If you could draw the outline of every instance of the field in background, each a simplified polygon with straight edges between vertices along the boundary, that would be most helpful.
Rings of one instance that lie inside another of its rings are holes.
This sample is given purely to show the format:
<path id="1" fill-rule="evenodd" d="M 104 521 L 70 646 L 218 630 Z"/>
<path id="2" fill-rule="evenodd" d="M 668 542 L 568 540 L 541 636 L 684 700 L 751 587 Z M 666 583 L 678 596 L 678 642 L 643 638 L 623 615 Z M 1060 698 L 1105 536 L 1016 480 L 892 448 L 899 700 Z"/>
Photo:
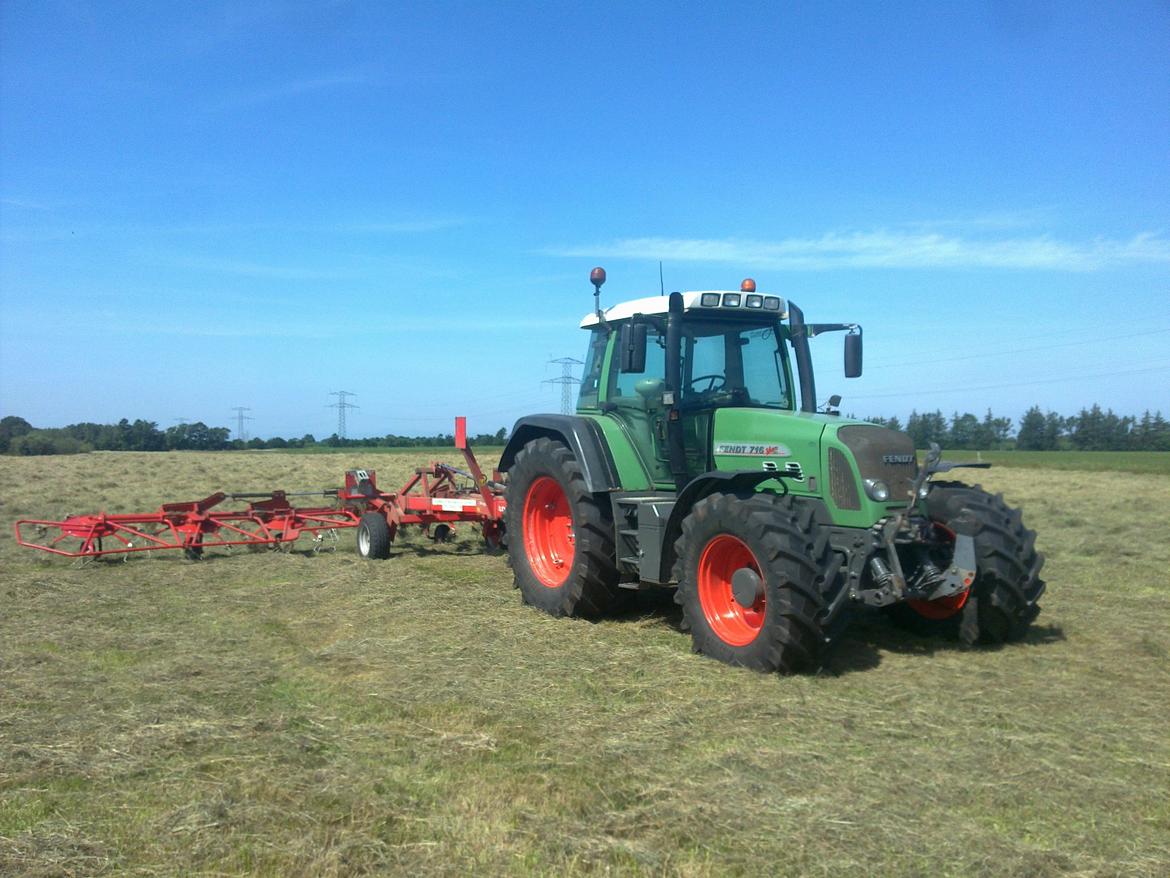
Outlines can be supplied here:
<path id="1" fill-rule="evenodd" d="M 1023 506 L 1047 556 L 1045 609 L 1026 642 L 996 651 L 970 651 L 897 633 L 874 615 L 859 620 L 822 675 L 784 678 L 731 669 L 692 654 L 672 606 L 645 601 L 602 623 L 554 620 L 520 605 L 504 558 L 483 555 L 472 531 L 441 547 L 412 534 L 381 564 L 357 559 L 349 532 L 337 554 L 214 554 L 195 564 L 176 554 L 77 568 L 14 547 L 12 520 L 71 512 L 143 510 L 216 490 L 309 489 L 337 485 L 345 468 L 370 465 L 366 448 L 340 453 L 100 454 L 0 460 L 0 875 L 201 874 L 338 875 L 384 870 L 418 873 L 676 874 L 1163 875 L 1170 871 L 1170 583 L 1170 474 L 1001 467 L 968 474 Z M 383 486 L 399 484 L 413 466 L 438 457 L 459 465 L 458 453 L 411 450 L 376 461 Z"/>
<path id="2" fill-rule="evenodd" d="M 1170 452 L 1055 451 L 977 451 L 951 450 L 944 452 L 944 459 L 958 461 L 985 461 L 995 465 L 1016 468 L 1037 468 L 1049 470 L 1113 471 L 1170 475 Z M 924 452 L 919 451 L 920 461 L 925 459 Z"/>

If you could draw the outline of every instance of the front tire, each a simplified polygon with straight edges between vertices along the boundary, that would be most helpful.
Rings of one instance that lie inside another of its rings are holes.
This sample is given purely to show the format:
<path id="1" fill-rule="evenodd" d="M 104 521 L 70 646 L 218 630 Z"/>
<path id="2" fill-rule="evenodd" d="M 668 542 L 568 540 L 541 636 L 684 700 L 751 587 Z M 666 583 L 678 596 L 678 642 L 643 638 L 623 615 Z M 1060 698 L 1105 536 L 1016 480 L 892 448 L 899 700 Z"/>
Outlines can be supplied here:
<path id="1" fill-rule="evenodd" d="M 691 629 L 694 651 L 719 660 L 760 671 L 794 672 L 818 667 L 829 642 L 821 622 L 826 599 L 841 589 L 839 562 L 807 510 L 801 511 L 785 498 L 760 493 L 742 494 L 717 493 L 698 501 L 682 524 L 682 534 L 676 544 L 678 591 L 675 599 L 683 607 L 683 624 Z"/>
<path id="2" fill-rule="evenodd" d="M 526 444 L 516 457 L 509 474 L 506 519 L 509 552 L 516 583 L 525 602 L 555 616 L 599 617 L 612 606 L 617 590 L 618 573 L 615 560 L 614 527 L 608 506 L 589 492 L 576 459 L 565 445 L 547 438 L 538 438 Z"/>
<path id="3" fill-rule="evenodd" d="M 975 536 L 976 560 L 976 578 L 968 592 L 941 601 L 909 602 L 891 607 L 889 611 L 894 623 L 920 634 L 956 639 L 967 645 L 995 645 L 1020 639 L 1040 611 L 1038 601 L 1046 587 L 1039 575 L 1045 557 L 1035 549 L 1036 533 L 1023 526 L 1021 512 L 1007 505 L 1001 494 L 991 495 L 978 486 L 972 487 L 956 482 L 942 482 L 934 485 L 927 499 L 928 513 L 933 521 L 951 530 L 956 519 L 965 514 L 973 515 L 980 526 Z"/>

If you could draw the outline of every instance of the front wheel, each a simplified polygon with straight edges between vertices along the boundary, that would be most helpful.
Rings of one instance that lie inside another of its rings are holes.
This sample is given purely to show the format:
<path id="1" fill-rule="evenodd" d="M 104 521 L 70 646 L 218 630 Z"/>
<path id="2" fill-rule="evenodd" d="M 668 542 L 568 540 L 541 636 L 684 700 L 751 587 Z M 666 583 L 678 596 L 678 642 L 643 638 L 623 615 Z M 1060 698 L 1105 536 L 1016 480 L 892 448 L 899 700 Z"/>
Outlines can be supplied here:
<path id="1" fill-rule="evenodd" d="M 728 663 L 763 671 L 795 672 L 818 666 L 828 642 L 822 623 L 826 592 L 840 589 L 838 562 L 810 515 L 804 515 L 789 502 L 773 495 L 717 493 L 698 501 L 682 524 L 683 531 L 676 546 L 678 590 L 676 600 L 683 607 L 684 627 L 690 627 L 695 651 Z"/>
<path id="2" fill-rule="evenodd" d="M 1036 533 L 1023 526 L 1021 513 L 1004 502 L 1002 495 L 991 495 L 978 486 L 972 487 L 955 482 L 935 483 L 928 497 L 927 508 L 932 520 L 947 531 L 960 516 L 973 515 L 979 526 L 975 536 L 976 578 L 968 591 L 936 601 L 911 601 L 888 608 L 892 620 L 902 627 L 921 634 L 954 638 L 968 645 L 992 645 L 1020 639 L 1040 611 L 1038 601 L 1046 588 L 1039 576 L 1045 557 L 1035 549 Z"/>

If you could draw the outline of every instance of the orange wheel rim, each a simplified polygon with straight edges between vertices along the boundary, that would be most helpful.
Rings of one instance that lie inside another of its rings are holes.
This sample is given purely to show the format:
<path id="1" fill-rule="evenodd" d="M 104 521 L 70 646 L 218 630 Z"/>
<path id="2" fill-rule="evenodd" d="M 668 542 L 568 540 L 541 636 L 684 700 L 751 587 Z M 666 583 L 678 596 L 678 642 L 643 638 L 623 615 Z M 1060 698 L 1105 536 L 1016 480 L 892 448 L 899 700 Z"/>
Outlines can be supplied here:
<path id="1" fill-rule="evenodd" d="M 766 601 L 762 592 L 750 607 L 744 607 L 736 600 L 732 590 L 732 576 L 742 568 L 749 568 L 762 577 L 761 569 L 754 555 L 745 543 L 736 537 L 721 533 L 709 541 L 700 555 L 697 574 L 697 587 L 700 604 L 708 625 L 718 638 L 731 646 L 744 646 L 753 642 L 763 628 L 766 612 Z"/>
<path id="2" fill-rule="evenodd" d="M 968 601 L 971 591 L 967 589 L 961 592 L 945 597 L 933 600 L 908 600 L 906 604 L 922 617 L 931 620 L 941 620 L 949 618 L 958 613 Z"/>
<path id="3" fill-rule="evenodd" d="M 907 600 L 907 605 L 917 613 L 924 618 L 935 621 L 947 619 L 957 614 L 966 604 L 970 596 L 970 587 L 952 595 L 934 600 Z M 955 538 L 954 532 L 945 526 L 935 522 L 934 527 L 953 542 Z"/>
<path id="4" fill-rule="evenodd" d="M 545 587 L 554 588 L 561 586 L 569 576 L 575 555 L 575 539 L 569 502 L 564 490 L 556 480 L 543 475 L 533 482 L 525 497 L 523 509 L 524 544 L 529 565 L 537 580 Z"/>

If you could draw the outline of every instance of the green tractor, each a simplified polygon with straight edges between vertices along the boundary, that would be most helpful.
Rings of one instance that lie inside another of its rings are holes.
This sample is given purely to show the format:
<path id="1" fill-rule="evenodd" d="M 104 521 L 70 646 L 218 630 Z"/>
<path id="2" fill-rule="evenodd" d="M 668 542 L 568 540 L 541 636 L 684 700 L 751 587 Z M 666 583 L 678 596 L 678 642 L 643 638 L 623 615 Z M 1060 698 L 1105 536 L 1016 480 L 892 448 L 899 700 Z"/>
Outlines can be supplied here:
<path id="1" fill-rule="evenodd" d="M 598 617 L 614 606 L 624 589 L 673 588 L 696 652 L 761 671 L 790 672 L 817 668 L 857 607 L 880 607 L 906 628 L 993 645 L 1020 637 L 1039 611 L 1042 558 L 1018 511 L 978 487 L 930 478 L 964 464 L 945 463 L 934 446 L 921 467 L 908 434 L 842 417 L 829 406 L 818 412 L 809 340 L 826 332 L 844 331 L 845 376 L 862 374 L 862 332 L 856 324 L 807 324 L 799 307 L 777 296 L 759 293 L 749 278 L 738 291 L 701 291 L 638 299 L 601 310 L 599 296 L 606 272 L 591 272 L 596 307 L 580 324 L 590 335 L 576 415 L 524 416 L 515 426 L 499 467 L 508 473 L 506 525 L 511 565 L 524 601 L 553 615 Z"/>

